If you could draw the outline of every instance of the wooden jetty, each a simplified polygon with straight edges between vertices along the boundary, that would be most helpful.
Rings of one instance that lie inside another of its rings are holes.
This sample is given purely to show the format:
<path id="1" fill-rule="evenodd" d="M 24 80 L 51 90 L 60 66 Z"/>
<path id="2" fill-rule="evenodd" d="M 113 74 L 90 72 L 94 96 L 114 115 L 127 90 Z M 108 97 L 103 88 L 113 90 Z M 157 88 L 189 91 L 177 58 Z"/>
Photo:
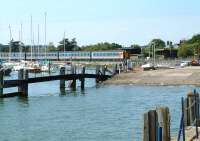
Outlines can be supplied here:
<path id="1" fill-rule="evenodd" d="M 3 70 L 0 70 L 0 98 L 11 97 L 16 96 L 20 96 L 27 97 L 28 95 L 28 84 L 35 83 L 51 81 L 60 80 L 60 89 L 61 91 L 65 91 L 65 81 L 70 81 L 70 88 L 72 88 L 72 90 L 76 90 L 76 80 L 82 81 L 81 82 L 81 89 L 84 90 L 85 86 L 85 79 L 87 78 L 91 78 L 96 79 L 96 81 L 97 83 L 102 82 L 110 78 L 114 75 L 115 75 L 117 71 L 116 69 L 117 67 L 115 66 L 117 65 L 113 66 L 113 70 L 112 74 L 108 75 L 105 73 L 107 72 L 111 73 L 111 71 L 106 68 L 108 67 L 104 66 L 97 66 L 96 69 L 96 73 L 94 74 L 89 74 L 85 73 L 86 68 L 84 67 L 82 68 L 82 72 L 78 74 L 76 72 L 76 66 L 72 66 L 71 69 L 71 73 L 69 74 L 64 73 L 66 72 L 64 67 L 60 68 L 60 73 L 59 75 L 45 76 L 41 77 L 29 78 L 29 74 L 28 70 L 23 70 L 23 69 L 18 72 L 18 79 L 16 80 L 4 80 L 4 75 Z M 3 89 L 6 88 L 10 88 L 13 87 L 18 87 L 18 91 L 17 92 L 9 93 L 4 94 Z"/>

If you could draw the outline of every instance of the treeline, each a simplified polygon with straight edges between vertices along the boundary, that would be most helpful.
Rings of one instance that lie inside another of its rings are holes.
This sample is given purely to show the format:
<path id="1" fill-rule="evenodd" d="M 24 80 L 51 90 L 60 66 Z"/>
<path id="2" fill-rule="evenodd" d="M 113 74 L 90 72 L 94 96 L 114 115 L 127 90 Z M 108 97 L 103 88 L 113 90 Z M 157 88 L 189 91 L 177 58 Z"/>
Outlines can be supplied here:
<path id="1" fill-rule="evenodd" d="M 194 35 L 191 39 L 181 41 L 179 46 L 178 55 L 180 57 L 185 57 L 198 56 L 199 58 L 200 52 L 200 34 L 196 34 L 198 35 Z"/>
<path id="2" fill-rule="evenodd" d="M 137 44 L 134 44 L 127 48 L 130 48 L 141 49 L 141 53 L 146 57 L 147 56 L 152 56 L 154 46 L 157 54 L 160 50 L 170 51 L 168 52 L 176 51 L 178 57 L 189 57 L 197 55 L 199 56 L 200 52 L 200 34 L 196 34 L 198 35 L 194 35 L 191 39 L 181 41 L 179 44 L 174 44 L 170 41 L 165 42 L 161 39 L 154 39 L 150 41 L 147 45 L 141 46 Z M 67 39 L 62 39 L 56 47 L 51 41 L 47 46 L 41 45 L 33 45 L 32 47 L 32 51 L 38 51 L 38 49 L 42 52 L 46 50 L 50 52 L 53 51 L 90 51 L 109 50 L 116 50 L 125 48 L 121 45 L 116 43 L 109 43 L 107 42 L 99 43 L 92 45 L 82 46 L 78 46 L 78 44 L 76 40 L 76 38 L 71 39 L 65 38 Z M 9 52 L 9 47 L 11 47 L 11 51 L 14 52 L 24 51 L 29 52 L 31 51 L 31 46 L 29 45 L 25 45 L 21 42 L 12 40 L 9 45 L 6 45 L 0 44 L 0 51 L 3 52 Z"/>

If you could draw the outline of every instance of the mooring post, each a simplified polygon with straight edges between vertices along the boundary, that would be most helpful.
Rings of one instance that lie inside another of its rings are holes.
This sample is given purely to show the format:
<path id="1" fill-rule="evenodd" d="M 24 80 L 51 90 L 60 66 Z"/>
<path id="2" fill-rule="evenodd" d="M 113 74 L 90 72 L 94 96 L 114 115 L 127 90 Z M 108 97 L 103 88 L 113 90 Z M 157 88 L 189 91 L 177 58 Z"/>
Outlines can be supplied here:
<path id="1" fill-rule="evenodd" d="M 66 80 L 62 79 L 60 81 L 60 89 L 63 93 L 63 90 L 65 90 L 65 81 Z M 61 67 L 60 70 L 60 75 L 65 75 L 65 67 Z"/>
<path id="2" fill-rule="evenodd" d="M 18 72 L 18 80 L 23 80 L 24 76 L 24 70 L 22 69 L 21 68 Z M 20 92 L 20 97 L 22 95 L 21 92 L 22 94 L 23 88 L 23 84 L 21 82 L 20 85 L 18 87 L 18 92 Z"/>
<path id="3" fill-rule="evenodd" d="M 144 122 L 143 135 L 143 141 L 150 141 L 149 138 L 149 119 L 148 112 L 144 114 Z"/>
<path id="4" fill-rule="evenodd" d="M 51 71 L 51 64 L 49 60 L 48 62 L 48 72 L 50 75 Z"/>
<path id="5" fill-rule="evenodd" d="M 102 67 L 102 74 L 105 75 L 106 75 L 106 71 L 107 67 L 108 66 L 104 65 Z"/>
<path id="6" fill-rule="evenodd" d="M 159 140 L 157 141 L 170 141 L 170 121 L 169 108 L 167 107 L 159 107 L 161 108 L 157 108 L 156 113 L 157 111 L 158 121 L 158 135 L 157 135 Z"/>
<path id="7" fill-rule="evenodd" d="M 84 77 L 85 73 L 85 67 L 82 68 L 82 72 L 81 85 L 81 90 L 84 90 L 85 86 L 85 77 L 84 79 L 85 75 Z"/>
<path id="8" fill-rule="evenodd" d="M 100 81 L 98 75 L 99 77 L 100 71 L 100 65 L 97 65 L 96 68 L 96 75 L 97 75 L 96 79 L 96 83 L 100 83 L 98 82 Z"/>
<path id="9" fill-rule="evenodd" d="M 22 94 L 23 94 L 24 97 L 27 97 L 28 95 L 28 81 L 29 75 L 28 70 L 24 70 L 24 79 L 25 81 Z"/>
<path id="10" fill-rule="evenodd" d="M 71 83 L 70 86 L 72 89 L 72 90 L 76 90 L 76 79 L 74 78 Z M 76 74 L 76 66 L 72 66 L 71 69 L 71 74 Z"/>
<path id="11" fill-rule="evenodd" d="M 157 114 L 155 110 L 152 110 L 148 112 L 149 120 L 149 132 L 150 130 L 149 137 L 150 141 L 156 141 L 156 139 L 157 135 L 156 137 L 157 129 Z"/>
<path id="12" fill-rule="evenodd" d="M 113 65 L 113 75 L 115 75 L 117 70 L 117 64 Z"/>
<path id="13" fill-rule="evenodd" d="M 189 126 L 190 126 L 194 123 L 195 117 L 195 94 L 192 92 L 188 94 L 188 104 L 189 110 L 188 108 L 189 112 Z"/>
<path id="14" fill-rule="evenodd" d="M 3 78 L 4 74 L 4 70 L 2 68 L 0 71 L 0 98 L 3 97 L 3 85 L 4 81 Z"/>
<path id="15" fill-rule="evenodd" d="M 20 69 L 18 72 L 18 80 L 23 80 L 23 82 L 20 82 L 20 84 L 18 88 L 18 92 L 20 93 L 19 96 L 26 97 L 28 96 L 28 70 L 26 70 Z"/>

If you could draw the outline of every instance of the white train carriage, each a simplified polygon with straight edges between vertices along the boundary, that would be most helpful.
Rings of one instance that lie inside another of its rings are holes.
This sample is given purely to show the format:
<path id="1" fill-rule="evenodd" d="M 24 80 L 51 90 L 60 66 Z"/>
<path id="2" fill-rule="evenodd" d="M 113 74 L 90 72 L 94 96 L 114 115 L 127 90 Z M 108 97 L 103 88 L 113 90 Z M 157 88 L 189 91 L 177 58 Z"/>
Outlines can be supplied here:
<path id="1" fill-rule="evenodd" d="M 86 51 L 88 52 L 80 51 L 69 51 L 67 52 L 60 52 L 59 55 L 59 59 L 64 60 L 64 59 L 68 60 L 72 59 L 73 60 L 83 60 L 90 59 L 90 52 Z"/>
<path id="2" fill-rule="evenodd" d="M 91 57 L 93 58 L 91 59 L 98 60 L 114 60 L 112 59 L 116 60 L 120 60 L 123 59 L 124 55 L 123 56 L 123 51 L 95 51 L 97 52 L 92 52 Z"/>

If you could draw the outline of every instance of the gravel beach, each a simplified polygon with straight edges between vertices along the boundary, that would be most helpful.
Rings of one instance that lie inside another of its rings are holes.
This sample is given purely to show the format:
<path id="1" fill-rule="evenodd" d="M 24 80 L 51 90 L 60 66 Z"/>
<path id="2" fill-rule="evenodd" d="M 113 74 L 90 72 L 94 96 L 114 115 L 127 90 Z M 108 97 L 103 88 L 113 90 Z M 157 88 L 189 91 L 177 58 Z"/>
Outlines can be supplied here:
<path id="1" fill-rule="evenodd" d="M 145 85 L 188 85 L 196 85 L 200 86 L 200 66 L 192 66 L 190 67 L 181 68 L 169 69 L 152 70 L 148 71 L 133 71 L 125 73 L 120 73 L 122 74 L 117 75 L 110 79 L 104 82 L 104 84 L 117 84 L 115 85 L 126 84 Z"/>

